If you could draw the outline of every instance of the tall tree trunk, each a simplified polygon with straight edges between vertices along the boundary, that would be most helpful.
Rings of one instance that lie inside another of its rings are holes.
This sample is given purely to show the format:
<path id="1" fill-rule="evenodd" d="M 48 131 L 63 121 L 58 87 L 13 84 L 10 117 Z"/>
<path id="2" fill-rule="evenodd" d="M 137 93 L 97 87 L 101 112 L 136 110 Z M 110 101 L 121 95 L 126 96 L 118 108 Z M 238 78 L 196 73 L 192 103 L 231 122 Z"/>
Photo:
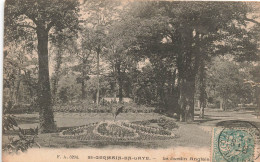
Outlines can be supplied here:
<path id="1" fill-rule="evenodd" d="M 185 122 L 192 122 L 194 119 L 194 102 L 195 84 L 195 77 L 191 70 L 186 70 L 189 69 L 188 65 L 185 65 L 185 67 L 180 68 L 179 75 L 179 80 L 180 78 L 179 85 L 179 98 L 178 102 L 180 107 L 180 121 Z M 183 68 L 185 69 L 182 69 Z"/>
<path id="2" fill-rule="evenodd" d="M 227 100 L 225 96 L 223 100 L 223 106 L 225 112 L 227 109 Z"/>
<path id="3" fill-rule="evenodd" d="M 258 115 L 257 113 L 257 118 L 260 118 L 260 88 L 258 84 L 256 87 L 256 99 L 257 107 Z"/>
<path id="4" fill-rule="evenodd" d="M 55 74 L 54 72 L 53 84 L 52 91 L 53 103 L 55 103 L 57 98 L 56 96 L 58 84 L 60 75 L 60 70 L 62 62 L 62 58 L 61 49 L 60 50 L 61 46 L 59 43 L 58 49 L 59 47 L 57 54 L 56 59 Z"/>
<path id="5" fill-rule="evenodd" d="M 159 99 L 160 105 L 165 105 L 165 101 L 164 88 L 164 84 L 165 84 L 163 80 L 159 85 Z"/>
<path id="6" fill-rule="evenodd" d="M 181 30 L 179 31 L 178 40 L 180 48 L 177 60 L 178 77 L 179 83 L 178 88 L 179 86 L 179 99 L 178 101 L 180 113 L 180 121 L 184 122 L 188 122 L 193 121 L 194 115 L 194 92 L 193 88 L 195 84 L 196 83 L 193 83 L 193 74 L 192 63 L 193 65 L 192 58 L 192 38 L 193 40 L 192 30 L 188 29 L 190 30 Z"/>
<path id="7" fill-rule="evenodd" d="M 33 86 L 30 82 L 32 80 L 31 76 L 31 72 L 28 70 L 29 71 L 25 71 L 25 82 L 27 86 L 29 93 L 29 97 L 30 95 L 29 101 L 31 106 L 35 106 L 33 105 L 34 99 L 34 95 L 33 91 L 34 87 Z"/>
<path id="8" fill-rule="evenodd" d="M 99 63 L 100 59 L 99 56 L 100 58 L 99 54 L 100 50 L 97 50 L 97 87 L 96 102 L 98 108 L 99 104 L 99 99 L 100 93 L 99 95 L 100 91 L 99 93 L 100 89 L 100 85 L 99 76 L 100 72 L 99 65 L 100 67 Z"/>
<path id="9" fill-rule="evenodd" d="M 199 97 L 200 105 L 199 109 L 200 107 L 200 118 L 204 118 L 204 110 L 206 106 L 206 80 L 205 65 L 205 61 L 203 58 L 199 61 L 201 61 L 199 69 L 199 87 L 200 85 L 199 89 L 200 93 L 199 91 L 200 96 Z"/>
<path id="10" fill-rule="evenodd" d="M 18 72 L 18 74 L 17 75 L 15 84 L 14 97 L 13 96 L 14 101 L 13 105 L 17 105 L 19 102 L 19 94 L 21 79 L 21 71 L 19 67 Z"/>
<path id="11" fill-rule="evenodd" d="M 205 107 L 203 103 L 202 102 L 199 106 L 201 107 L 199 107 L 200 109 L 200 116 L 199 117 L 203 119 L 204 117 L 204 113 Z"/>
<path id="12" fill-rule="evenodd" d="M 188 80 L 184 79 L 181 84 L 180 89 L 180 97 L 179 102 L 181 111 L 181 115 L 180 117 L 181 121 L 190 122 L 194 121 L 194 93 L 195 89 L 194 85 L 194 81 L 190 80 Z"/>
<path id="13" fill-rule="evenodd" d="M 223 100 L 221 97 L 220 102 L 220 110 L 223 111 L 224 110 L 223 105 L 224 107 Z"/>
<path id="14" fill-rule="evenodd" d="M 57 91 L 58 79 L 59 81 L 57 74 L 55 74 L 55 76 L 53 78 L 53 82 L 52 86 L 53 84 L 52 91 L 53 102 L 55 105 L 57 97 L 56 96 Z"/>
<path id="15" fill-rule="evenodd" d="M 185 117 L 185 113 L 184 109 L 186 108 L 186 99 L 183 97 L 186 95 L 182 94 L 185 92 L 181 89 L 183 89 L 183 84 L 182 82 L 184 81 L 180 80 L 179 83 L 179 97 L 178 101 L 179 109 L 179 113 L 180 121 L 183 122 L 186 120 Z"/>
<path id="16" fill-rule="evenodd" d="M 81 97 L 83 101 L 86 97 L 85 84 L 84 78 L 83 80 L 82 78 L 81 87 L 82 96 Z"/>
<path id="17" fill-rule="evenodd" d="M 87 58 L 83 58 L 83 64 L 82 71 L 82 75 L 81 90 L 82 94 L 81 95 L 82 100 L 84 100 L 86 97 L 85 84 L 86 74 L 87 76 L 86 71 Z"/>
<path id="18" fill-rule="evenodd" d="M 227 107 L 227 100 L 225 94 L 220 100 L 220 110 L 225 111 L 226 111 Z"/>
<path id="19" fill-rule="evenodd" d="M 194 105 L 195 87 L 196 75 L 198 72 L 200 61 L 202 59 L 200 46 L 198 45 L 199 37 L 198 33 L 194 35 L 193 36 L 194 29 L 190 28 L 191 29 L 187 28 L 189 29 L 183 33 L 182 39 L 183 53 L 182 62 L 181 66 L 183 66 L 180 71 L 181 73 L 180 77 L 181 75 L 182 82 L 180 90 L 181 100 L 183 103 L 181 107 L 181 108 L 184 112 L 184 117 L 185 117 L 184 121 L 189 122 L 193 122 L 194 120 Z M 195 42 L 195 46 L 193 45 Z"/>
<path id="20" fill-rule="evenodd" d="M 52 132 L 56 130 L 55 124 L 54 121 L 54 117 L 52 109 L 51 98 L 50 83 L 49 76 L 48 55 L 48 31 L 45 30 L 44 27 L 38 27 L 37 29 L 38 47 L 37 45 L 38 53 L 39 68 L 38 83 L 39 84 L 38 91 L 38 104 L 40 109 L 39 113 L 40 117 L 40 130 L 42 133 L 47 132 Z"/>
<path id="21" fill-rule="evenodd" d="M 173 94 L 176 90 L 175 85 L 177 73 L 177 69 L 175 69 L 173 73 L 172 79 L 171 83 L 172 82 L 171 94 Z"/>
<path id="22" fill-rule="evenodd" d="M 119 102 L 121 103 L 123 99 L 123 87 L 122 76 L 120 75 L 122 75 L 121 71 L 121 67 L 120 63 L 118 63 L 116 64 L 117 72 L 117 76 L 119 88 Z"/>

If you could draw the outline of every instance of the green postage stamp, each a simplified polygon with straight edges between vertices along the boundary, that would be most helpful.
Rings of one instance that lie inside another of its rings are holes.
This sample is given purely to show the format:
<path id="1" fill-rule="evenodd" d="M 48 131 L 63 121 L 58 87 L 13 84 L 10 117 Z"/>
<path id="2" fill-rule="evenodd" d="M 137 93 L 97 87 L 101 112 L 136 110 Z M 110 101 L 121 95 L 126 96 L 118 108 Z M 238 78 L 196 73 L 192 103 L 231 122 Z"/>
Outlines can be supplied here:
<path id="1" fill-rule="evenodd" d="M 213 129 L 212 148 L 212 161 L 215 162 L 226 162 L 224 161 L 233 162 L 250 162 L 257 161 L 259 156 L 259 129 L 252 124 L 253 123 L 238 121 L 234 121 L 230 123 L 229 124 L 229 125 L 225 127 L 217 127 Z"/>

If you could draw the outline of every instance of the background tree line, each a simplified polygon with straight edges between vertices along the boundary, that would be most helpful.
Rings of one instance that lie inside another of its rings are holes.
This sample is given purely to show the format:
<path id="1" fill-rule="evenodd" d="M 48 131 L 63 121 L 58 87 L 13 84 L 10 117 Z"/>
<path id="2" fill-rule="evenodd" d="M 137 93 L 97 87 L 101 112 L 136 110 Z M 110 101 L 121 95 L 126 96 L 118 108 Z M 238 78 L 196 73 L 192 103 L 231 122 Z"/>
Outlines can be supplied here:
<path id="1" fill-rule="evenodd" d="M 39 110 L 40 115 L 41 131 L 46 132 L 55 130 L 52 106 L 58 104 L 71 103 L 89 100 L 95 102 L 97 107 L 102 97 L 118 97 L 120 102 L 126 97 L 132 98 L 137 104 L 151 105 L 178 114 L 181 121 L 194 121 L 194 114 L 195 100 L 200 100 L 201 118 L 207 103 L 218 103 L 226 109 L 241 103 L 259 102 L 259 93 L 257 89 L 244 84 L 244 79 L 259 82 L 259 38 L 259 9 L 257 3 L 231 2 L 173 2 L 157 1 L 151 2 L 85 1 L 55 0 L 50 1 L 32 0 L 7 0 L 5 8 L 5 37 L 4 86 L 6 107 L 11 108 L 22 103 L 30 104 Z"/>

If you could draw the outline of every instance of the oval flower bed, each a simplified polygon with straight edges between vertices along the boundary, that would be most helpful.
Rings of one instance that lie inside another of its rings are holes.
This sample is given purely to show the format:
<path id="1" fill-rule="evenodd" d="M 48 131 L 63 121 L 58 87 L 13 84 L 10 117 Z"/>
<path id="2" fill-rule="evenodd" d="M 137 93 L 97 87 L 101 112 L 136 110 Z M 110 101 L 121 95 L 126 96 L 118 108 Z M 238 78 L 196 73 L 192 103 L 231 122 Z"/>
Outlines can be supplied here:
<path id="1" fill-rule="evenodd" d="M 75 136 L 84 134 L 88 133 L 86 131 L 88 127 L 95 125 L 95 123 L 91 123 L 93 124 L 90 124 L 82 126 L 75 128 L 70 128 L 66 130 L 63 130 L 62 133 L 61 131 L 59 135 L 62 136 Z"/>
<path id="2" fill-rule="evenodd" d="M 118 122 L 110 121 L 103 121 L 105 122 L 94 123 L 83 126 L 78 127 L 76 128 L 72 128 L 65 130 L 60 133 L 60 136 L 64 137 L 75 138 L 81 140 L 122 140 L 124 141 L 136 139 L 134 140 L 145 140 L 162 139 L 167 139 L 175 137 L 175 135 L 169 130 L 164 129 L 162 128 L 147 126 L 139 124 L 130 123 L 126 121 L 116 121 Z"/>
<path id="3" fill-rule="evenodd" d="M 107 138 L 120 139 L 130 139 L 137 138 L 139 135 L 132 129 L 130 129 L 121 125 L 121 124 L 114 122 L 109 121 L 105 122 L 101 122 L 97 125 L 93 131 L 93 133 L 94 133 Z"/>
<path id="4" fill-rule="evenodd" d="M 66 136 L 66 135 L 68 136 L 75 135 L 73 136 L 78 135 L 84 132 L 84 129 L 80 128 L 72 129 L 70 127 L 70 129 L 62 131 L 62 135 Z"/>
<path id="5" fill-rule="evenodd" d="M 171 132 L 170 131 L 159 128 L 147 126 L 139 125 L 140 124 L 127 123 L 123 123 L 124 126 L 129 127 L 135 130 L 137 131 L 135 132 L 142 133 L 154 136 L 173 136 L 175 135 Z"/>

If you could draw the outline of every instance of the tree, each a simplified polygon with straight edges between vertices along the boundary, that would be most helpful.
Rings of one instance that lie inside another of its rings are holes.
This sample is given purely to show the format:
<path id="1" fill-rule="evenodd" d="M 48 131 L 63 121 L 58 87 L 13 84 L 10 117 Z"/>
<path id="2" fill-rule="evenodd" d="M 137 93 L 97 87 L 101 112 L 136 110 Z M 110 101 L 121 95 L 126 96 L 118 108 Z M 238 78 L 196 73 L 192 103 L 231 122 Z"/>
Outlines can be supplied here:
<path id="1" fill-rule="evenodd" d="M 97 92 L 97 83 L 96 85 L 98 78 L 96 77 L 91 77 L 90 79 L 86 81 L 86 90 L 90 96 L 93 100 L 94 101 L 98 100 L 96 99 L 97 95 L 96 96 Z M 100 83 L 99 85 L 100 89 L 99 88 L 100 92 L 100 97 L 104 97 L 107 92 L 109 92 L 110 88 L 110 86 L 108 80 L 105 76 L 101 76 L 99 79 Z"/>
<path id="2" fill-rule="evenodd" d="M 113 1 L 113 2 L 98 0 L 99 1 L 89 0 L 91 1 L 86 1 L 83 6 L 87 9 L 88 17 L 84 19 L 86 28 L 92 28 L 91 31 L 93 31 L 94 36 L 91 41 L 94 45 L 92 48 L 96 55 L 97 64 L 96 68 L 97 82 L 96 104 L 99 105 L 100 88 L 100 84 L 99 80 L 100 76 L 100 56 L 102 53 L 105 46 L 105 40 L 107 29 L 109 26 L 111 22 L 112 14 L 114 9 L 113 6 L 119 2 Z"/>
<path id="3" fill-rule="evenodd" d="M 124 84 L 127 80 L 126 79 L 126 72 L 130 70 L 132 69 L 130 68 L 136 67 L 137 63 L 138 57 L 133 57 L 130 53 L 130 51 L 133 40 L 131 36 L 131 32 L 129 31 L 128 31 L 127 27 L 123 21 L 128 21 L 127 19 L 121 18 L 121 21 L 115 21 L 109 28 L 106 42 L 106 52 L 108 53 L 105 57 L 106 61 L 110 64 L 111 73 L 115 80 L 118 85 L 119 102 L 122 102 L 123 98 L 123 88 Z"/>
<path id="4" fill-rule="evenodd" d="M 52 43 L 49 52 L 50 50 L 50 56 L 51 60 L 54 65 L 54 71 L 51 76 L 51 85 L 53 104 L 56 104 L 58 84 L 61 76 L 62 76 L 62 73 L 64 70 L 62 65 L 66 66 L 65 63 L 71 61 L 72 56 L 76 53 L 74 52 L 77 51 L 74 44 L 75 44 L 76 40 L 75 39 L 75 33 L 72 32 L 68 30 L 61 32 L 57 32 L 53 33 L 50 35 L 50 39 Z"/>
<path id="5" fill-rule="evenodd" d="M 251 78 L 250 74 L 248 74 L 242 66 L 238 64 L 231 60 L 231 58 L 220 58 L 218 57 L 214 59 L 214 60 L 211 67 L 209 67 L 208 74 L 208 84 L 209 88 L 213 93 L 208 92 L 209 94 L 210 95 L 216 98 L 219 98 L 220 102 L 220 108 L 224 110 L 226 110 L 229 108 L 237 106 L 238 102 L 239 104 L 242 97 L 245 101 L 248 100 L 250 101 L 252 97 L 252 89 L 249 87 L 244 85 L 244 79 L 249 78 Z"/>
<path id="6" fill-rule="evenodd" d="M 257 116 L 259 119 L 260 115 L 260 74 L 259 69 L 260 67 L 258 63 L 257 65 L 256 65 L 251 69 L 250 74 L 252 74 L 252 80 L 249 78 L 248 78 L 244 80 L 245 82 L 243 83 L 248 84 L 251 86 L 251 87 L 255 89 L 255 100 L 258 110 L 257 109 L 258 113 Z"/>
<path id="7" fill-rule="evenodd" d="M 206 78 L 207 80 L 205 65 L 205 60 L 203 59 L 201 59 L 201 62 L 199 68 L 197 84 L 197 88 L 199 92 L 198 91 L 199 95 L 199 102 L 200 114 L 200 118 L 204 118 L 204 110 L 206 107 L 207 98 L 206 85 Z"/>
<path id="8" fill-rule="evenodd" d="M 93 49 L 94 46 L 91 41 L 92 38 L 90 32 L 89 34 L 87 30 L 85 36 L 82 36 L 81 47 L 79 51 L 78 51 L 76 55 L 80 61 L 79 65 L 75 66 L 74 69 L 80 71 L 81 75 L 81 76 L 77 78 L 77 82 L 80 83 L 81 83 L 81 98 L 84 99 L 86 98 L 85 83 L 85 82 L 91 78 L 89 76 L 91 68 L 90 62 L 91 63 L 93 59 L 93 56 L 91 56 Z"/>
<path id="9" fill-rule="evenodd" d="M 55 126 L 51 103 L 51 96 L 49 75 L 48 54 L 48 40 L 51 29 L 55 29 L 57 31 L 61 31 L 66 28 L 73 30 L 77 29 L 78 23 L 78 1 L 62 0 L 49 0 L 45 1 L 39 0 L 36 1 L 32 0 L 7 0 L 5 8 L 5 22 L 6 30 L 13 31 L 11 30 L 23 28 L 27 29 L 29 28 L 36 33 L 37 39 L 38 62 L 39 66 L 38 85 L 38 104 L 40 108 L 40 124 L 41 132 L 50 132 L 56 130 Z M 19 33 L 18 36 L 22 34 L 23 33 Z"/>
<path id="10" fill-rule="evenodd" d="M 256 49 L 255 42 L 251 42 L 251 35 L 246 28 L 248 24 L 248 14 L 251 10 L 249 6 L 245 3 L 230 3 L 208 2 L 203 3 L 193 2 L 145 2 L 141 3 L 135 3 L 135 9 L 132 9 L 132 14 L 140 25 L 135 30 L 138 40 L 140 51 L 144 51 L 145 55 L 150 59 L 155 55 L 170 54 L 165 58 L 172 60 L 172 66 L 177 68 L 177 74 L 179 97 L 179 104 L 181 109 L 180 116 L 180 120 L 185 121 L 194 121 L 194 101 L 196 77 L 198 73 L 199 67 L 201 60 L 205 60 L 214 56 L 214 55 L 231 53 L 240 57 L 246 56 L 253 59 L 257 50 Z M 224 40 L 226 43 L 222 44 Z"/>
<path id="11" fill-rule="evenodd" d="M 29 104 L 34 104 L 34 97 L 35 99 L 37 85 L 35 79 L 36 81 L 37 66 L 34 65 L 37 63 L 37 58 L 35 57 L 35 53 L 32 49 L 31 44 L 34 41 L 27 38 L 27 42 L 20 38 L 15 42 L 8 42 L 9 46 L 8 45 L 8 50 L 5 50 L 4 55 L 4 84 L 3 82 L 4 88 L 4 98 L 5 104 L 10 105 L 5 107 L 9 110 L 22 103 Z"/>
<path id="12" fill-rule="evenodd" d="M 71 70 L 79 74 L 77 77 L 77 83 L 82 85 L 81 86 L 81 100 L 86 99 L 87 94 L 86 93 L 86 81 L 90 79 L 90 77 L 93 67 L 94 63 L 94 59 L 95 49 L 94 51 L 95 45 L 96 45 L 94 40 L 96 35 L 92 29 L 93 28 L 87 28 L 87 26 L 84 30 L 83 27 L 82 27 L 77 36 L 77 39 L 73 40 L 68 46 L 70 54 L 70 62 L 73 58 L 76 63 L 71 66 Z"/>
<path id="13" fill-rule="evenodd" d="M 60 77 L 59 86 L 57 88 L 57 92 L 58 96 L 62 103 L 67 103 L 67 102 L 71 103 L 76 100 L 77 100 L 77 102 L 80 97 L 80 86 L 81 85 L 77 84 L 77 75 L 71 72 L 72 73 L 69 73 Z"/>

